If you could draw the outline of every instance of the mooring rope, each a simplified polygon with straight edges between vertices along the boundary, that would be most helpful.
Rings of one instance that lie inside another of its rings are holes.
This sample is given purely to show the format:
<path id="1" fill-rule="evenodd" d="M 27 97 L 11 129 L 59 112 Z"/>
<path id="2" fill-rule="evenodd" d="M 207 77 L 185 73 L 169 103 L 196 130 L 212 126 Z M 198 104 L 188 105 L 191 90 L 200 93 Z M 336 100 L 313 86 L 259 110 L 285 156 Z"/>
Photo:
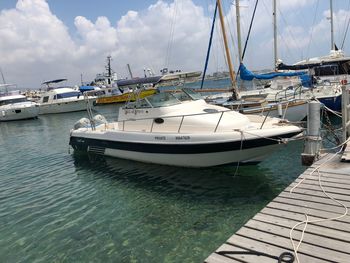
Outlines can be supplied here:
<path id="1" fill-rule="evenodd" d="M 309 216 L 305 213 L 306 220 L 305 218 L 305 220 L 298 223 L 293 226 L 290 231 L 290 240 L 292 244 L 295 256 L 296 259 L 298 263 L 300 263 L 298 255 L 298 252 L 299 248 L 303 241 L 305 230 L 306 232 L 307 224 L 312 223 L 317 223 L 321 222 L 337 220 L 342 218 L 346 216 L 348 212 L 348 210 L 347 206 L 329 194 L 324 188 L 322 184 L 321 175 L 319 169 L 334 158 L 343 150 L 343 146 L 348 142 L 350 141 L 350 137 L 346 141 L 336 147 L 341 147 L 340 150 L 335 153 L 330 157 L 313 169 L 309 175 L 311 175 L 317 171 L 318 175 L 318 179 L 319 185 L 323 193 L 329 198 L 340 205 L 340 206 L 344 207 L 345 210 L 343 214 L 339 216 L 329 218 L 321 219 L 309 220 Z M 306 224 L 305 225 L 302 231 L 302 234 L 297 246 L 296 247 L 294 241 L 293 236 L 293 232 L 295 228 L 302 224 Z M 294 189 L 295 189 L 306 179 L 306 175 L 303 179 L 298 182 L 295 186 L 291 188 L 290 193 L 293 193 Z"/>

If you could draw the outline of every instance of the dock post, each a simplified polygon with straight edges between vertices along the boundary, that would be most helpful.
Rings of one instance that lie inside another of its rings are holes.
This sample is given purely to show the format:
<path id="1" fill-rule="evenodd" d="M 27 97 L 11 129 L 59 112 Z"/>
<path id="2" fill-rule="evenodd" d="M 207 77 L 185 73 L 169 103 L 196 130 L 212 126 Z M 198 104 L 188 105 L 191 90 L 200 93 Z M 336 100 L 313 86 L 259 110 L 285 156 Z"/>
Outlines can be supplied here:
<path id="1" fill-rule="evenodd" d="M 320 108 L 321 106 L 319 102 L 315 101 L 308 102 L 307 130 L 307 133 L 304 144 L 304 150 L 301 156 L 303 166 L 304 165 L 311 165 L 319 155 L 319 152 L 321 147 L 320 124 Z"/>
<path id="2" fill-rule="evenodd" d="M 342 122 L 343 134 L 342 139 L 344 140 L 341 142 L 345 142 L 350 135 L 350 116 L 349 111 L 350 107 L 349 100 L 349 90 L 346 85 L 342 85 Z"/>
<path id="3" fill-rule="evenodd" d="M 343 129 L 342 143 L 345 143 L 350 136 L 350 113 L 349 86 L 348 86 L 346 81 L 343 81 L 342 84 L 342 131 Z M 345 162 L 349 162 L 350 160 L 350 151 L 349 146 L 348 148 L 346 144 L 343 147 L 343 153 L 341 159 L 341 161 Z"/>

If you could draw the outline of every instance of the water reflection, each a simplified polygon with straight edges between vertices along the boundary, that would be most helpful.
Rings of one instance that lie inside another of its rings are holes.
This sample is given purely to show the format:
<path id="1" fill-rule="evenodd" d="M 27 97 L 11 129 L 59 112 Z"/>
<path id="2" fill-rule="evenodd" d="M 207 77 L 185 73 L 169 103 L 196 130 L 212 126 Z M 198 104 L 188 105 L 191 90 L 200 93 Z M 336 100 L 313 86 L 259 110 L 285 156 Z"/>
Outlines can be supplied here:
<path id="1" fill-rule="evenodd" d="M 176 167 L 143 163 L 121 159 L 89 155 L 74 154 L 73 156 L 77 174 L 80 175 L 80 179 L 84 180 L 84 175 L 94 171 L 96 176 L 109 180 L 111 184 L 115 181 L 120 183 L 135 187 L 140 187 L 151 192 L 156 192 L 166 196 L 173 195 L 182 198 L 201 200 L 203 202 L 215 200 L 221 200 L 221 201 L 240 198 L 245 199 L 249 198 L 254 199 L 259 198 L 268 199 L 272 197 L 276 194 L 273 180 L 275 178 L 269 176 L 268 169 L 251 166 L 240 167 L 236 174 L 236 166 L 215 167 L 209 168 L 196 169 Z"/>

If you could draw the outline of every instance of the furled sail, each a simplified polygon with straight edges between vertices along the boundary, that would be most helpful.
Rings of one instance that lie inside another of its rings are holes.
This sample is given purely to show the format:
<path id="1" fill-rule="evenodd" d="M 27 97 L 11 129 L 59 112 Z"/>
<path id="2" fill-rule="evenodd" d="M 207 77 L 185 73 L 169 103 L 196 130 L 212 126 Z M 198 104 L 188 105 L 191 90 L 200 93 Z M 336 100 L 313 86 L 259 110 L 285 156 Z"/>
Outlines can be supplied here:
<path id="1" fill-rule="evenodd" d="M 248 70 L 244 65 L 245 64 L 240 64 L 240 78 L 243 80 L 252 81 L 250 80 L 257 79 L 272 79 L 278 77 L 283 77 L 300 76 L 306 74 L 305 72 L 275 72 L 260 74 L 256 74 Z"/>

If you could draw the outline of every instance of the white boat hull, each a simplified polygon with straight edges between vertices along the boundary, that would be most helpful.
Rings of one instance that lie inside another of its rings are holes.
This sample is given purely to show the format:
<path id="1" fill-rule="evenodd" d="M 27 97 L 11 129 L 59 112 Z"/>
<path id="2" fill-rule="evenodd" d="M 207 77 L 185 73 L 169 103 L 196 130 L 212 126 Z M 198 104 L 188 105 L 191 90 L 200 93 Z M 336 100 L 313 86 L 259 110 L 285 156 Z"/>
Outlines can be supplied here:
<path id="1" fill-rule="evenodd" d="M 29 102 L 28 103 L 7 105 L 3 107 L 0 107 L 0 121 L 5 121 L 20 120 L 37 118 L 39 113 L 39 108 L 35 103 Z"/>
<path id="2" fill-rule="evenodd" d="M 262 110 L 261 108 L 259 109 L 251 109 L 243 110 L 242 113 L 245 114 L 261 114 L 265 116 L 281 118 L 287 119 L 288 121 L 295 122 L 301 121 L 307 117 L 307 109 L 308 105 L 306 101 L 301 101 L 300 103 L 296 103 L 289 105 L 286 104 L 286 103 L 282 105 L 281 111 L 279 112 L 277 104 L 273 107 L 270 108 L 272 109 L 266 109 Z"/>
<path id="3" fill-rule="evenodd" d="M 292 125 L 287 131 L 285 127 L 270 129 L 266 131 L 262 130 L 256 130 L 245 133 L 235 131 L 233 132 L 200 134 L 180 133 L 172 133 L 124 132 L 119 130 L 103 129 L 97 132 L 93 131 L 89 128 L 74 130 L 71 131 L 70 144 L 76 151 L 81 151 L 96 154 L 126 159 L 148 163 L 153 163 L 165 165 L 188 167 L 208 167 L 234 163 L 255 164 L 261 161 L 275 150 L 281 145 L 279 139 L 288 138 L 300 133 L 300 129 Z M 283 128 L 284 132 L 280 132 Z"/>
<path id="4" fill-rule="evenodd" d="M 269 145 L 271 146 L 262 147 L 258 149 L 239 150 L 215 153 L 193 154 L 188 155 L 180 154 L 166 154 L 144 153 L 127 151 L 111 149 L 106 149 L 105 153 L 104 155 L 118 158 L 131 160 L 148 163 L 153 163 L 157 164 L 174 166 L 187 167 L 209 167 L 222 165 L 239 163 L 246 164 L 255 164 L 260 162 L 267 156 L 272 152 L 276 150 L 279 145 Z"/>
<path id="5" fill-rule="evenodd" d="M 46 103 L 39 103 L 39 109 L 40 107 L 39 113 L 40 115 L 47 114 L 64 113 L 69 112 L 73 112 L 86 110 L 87 106 L 86 105 L 86 101 L 82 98 L 83 99 L 75 100 L 66 100 L 58 102 Z"/>

